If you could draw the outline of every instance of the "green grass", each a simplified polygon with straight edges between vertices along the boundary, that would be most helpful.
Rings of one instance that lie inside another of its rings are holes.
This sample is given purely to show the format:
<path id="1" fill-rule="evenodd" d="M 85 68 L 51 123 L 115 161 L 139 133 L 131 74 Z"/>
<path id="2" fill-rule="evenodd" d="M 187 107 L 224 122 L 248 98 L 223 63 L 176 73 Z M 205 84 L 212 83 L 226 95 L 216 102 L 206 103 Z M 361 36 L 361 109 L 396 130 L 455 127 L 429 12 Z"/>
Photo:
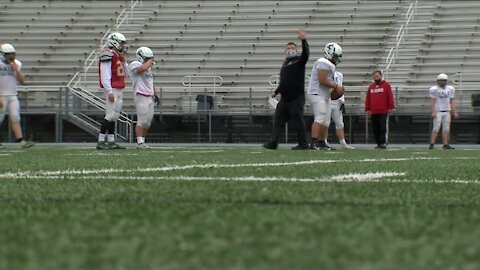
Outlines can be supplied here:
<path id="1" fill-rule="evenodd" d="M 219 148 L 160 148 L 147 152 L 132 150 L 98 152 L 90 149 L 38 148 L 23 150 L 8 149 L 0 152 L 0 269 L 480 269 L 480 150 L 430 151 L 422 149 L 399 149 L 395 151 L 362 150 L 333 152 Z M 394 172 L 400 174 L 371 181 L 329 181 L 330 177 L 353 173 L 366 174 L 374 172 Z M 238 167 L 200 168 L 200 164 L 251 164 Z M 246 176 L 259 180 L 273 176 L 278 181 L 246 181 Z M 297 164 L 292 162 L 326 160 L 331 163 Z M 117 169 L 109 173 L 95 173 L 104 168 Z"/>

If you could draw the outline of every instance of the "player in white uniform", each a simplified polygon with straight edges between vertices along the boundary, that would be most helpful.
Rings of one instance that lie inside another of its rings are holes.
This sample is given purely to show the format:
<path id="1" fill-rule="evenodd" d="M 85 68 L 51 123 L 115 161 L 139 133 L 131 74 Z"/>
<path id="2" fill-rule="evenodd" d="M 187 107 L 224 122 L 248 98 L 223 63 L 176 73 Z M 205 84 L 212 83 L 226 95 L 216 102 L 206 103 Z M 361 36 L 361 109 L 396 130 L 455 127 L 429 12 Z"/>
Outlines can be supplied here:
<path id="1" fill-rule="evenodd" d="M 320 150 L 334 150 L 334 149 L 326 145 L 325 141 L 328 128 L 330 124 L 331 110 L 329 101 L 332 90 L 339 92 L 345 91 L 342 85 L 335 83 L 334 77 L 335 71 L 335 65 L 340 62 L 342 55 L 342 49 L 337 43 L 328 43 L 324 48 L 324 53 L 325 57 L 318 59 L 314 64 L 312 69 L 311 76 L 307 92 L 307 99 L 312 107 L 314 115 L 314 121 L 312 125 L 312 142 L 310 146 L 311 149 Z"/>
<path id="2" fill-rule="evenodd" d="M 452 112 L 456 120 L 459 118 L 454 97 L 455 90 L 454 87 L 447 85 L 448 76 L 445 74 L 439 74 L 437 77 L 437 86 L 432 86 L 429 90 L 429 94 L 431 98 L 431 102 L 432 116 L 434 122 L 432 134 L 431 133 L 430 149 L 433 149 L 439 130 L 442 125 L 442 133 L 443 149 L 455 149 L 449 145 L 449 136 L 451 117 Z"/>
<path id="3" fill-rule="evenodd" d="M 13 132 L 17 142 L 19 142 L 22 148 L 27 148 L 33 146 L 35 143 L 24 141 L 20 121 L 20 107 L 18 99 L 18 83 L 25 85 L 25 78 L 21 71 L 22 64 L 19 60 L 15 59 L 16 51 L 14 47 L 10 44 L 2 44 L 0 48 L 0 124 L 1 126 L 6 113 L 8 113 L 12 131 Z M 0 143 L 0 148 L 4 147 Z"/>
<path id="4" fill-rule="evenodd" d="M 344 109 L 345 97 L 343 94 L 338 100 L 330 100 L 331 114 L 331 118 L 335 121 L 336 133 L 338 138 L 342 149 L 355 149 L 355 148 L 347 144 L 345 139 L 344 130 L 343 113 Z M 336 71 L 334 77 L 336 84 L 343 85 L 343 73 Z M 327 146 L 331 147 L 326 138 L 325 142 Z"/>
<path id="5" fill-rule="evenodd" d="M 147 47 L 140 47 L 136 52 L 136 60 L 130 63 L 128 66 L 129 75 L 132 81 L 135 94 L 135 103 L 137 115 L 137 124 L 135 128 L 137 139 L 137 149 L 150 149 L 145 143 L 145 138 L 148 132 L 154 113 L 154 100 L 158 105 L 159 99 L 155 92 L 154 83 L 154 77 L 151 68 L 155 63 L 153 53 L 151 49 Z"/>

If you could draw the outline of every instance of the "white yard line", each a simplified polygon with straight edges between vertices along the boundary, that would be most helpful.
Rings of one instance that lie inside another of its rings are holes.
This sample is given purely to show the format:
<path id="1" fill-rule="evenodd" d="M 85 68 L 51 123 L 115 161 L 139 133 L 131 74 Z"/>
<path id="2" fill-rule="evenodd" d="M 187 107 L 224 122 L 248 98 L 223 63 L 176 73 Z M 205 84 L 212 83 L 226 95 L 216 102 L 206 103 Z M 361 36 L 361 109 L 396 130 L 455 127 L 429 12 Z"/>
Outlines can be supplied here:
<path id="1" fill-rule="evenodd" d="M 392 179 L 392 177 L 404 177 L 407 173 L 391 172 L 372 172 L 368 173 L 362 173 L 335 175 L 321 178 L 300 178 L 270 177 L 258 177 L 254 176 L 238 177 L 199 177 L 182 175 L 180 176 L 120 176 L 110 175 L 80 176 L 68 177 L 60 175 L 40 176 L 33 176 L 19 177 L 19 179 L 39 179 L 43 180 L 50 179 L 63 180 L 67 179 L 78 180 L 126 180 L 149 181 L 226 181 L 249 182 L 306 182 L 329 183 L 409 183 L 432 184 L 480 184 L 480 180 L 475 180 L 453 179 L 449 180 L 431 179 Z"/>
<path id="2" fill-rule="evenodd" d="M 244 168 L 249 167 L 253 168 L 266 167 L 272 167 L 295 166 L 319 164 L 357 162 L 394 162 L 403 161 L 426 160 L 435 160 L 440 158 L 426 157 L 413 157 L 411 158 L 397 158 L 375 159 L 361 159 L 357 160 L 353 159 L 348 160 L 340 159 L 332 160 L 334 159 L 324 160 L 324 159 L 300 161 L 284 162 L 258 163 L 234 164 L 224 164 L 214 163 L 200 164 L 180 165 L 159 167 L 147 168 L 137 168 L 123 169 L 115 168 L 93 169 L 73 169 L 49 171 L 22 171 L 1 173 L 0 178 L 15 178 L 35 175 L 40 176 L 71 175 L 86 175 L 95 174 L 118 173 L 158 172 L 175 171 L 194 169 L 207 169 L 230 168 Z"/>

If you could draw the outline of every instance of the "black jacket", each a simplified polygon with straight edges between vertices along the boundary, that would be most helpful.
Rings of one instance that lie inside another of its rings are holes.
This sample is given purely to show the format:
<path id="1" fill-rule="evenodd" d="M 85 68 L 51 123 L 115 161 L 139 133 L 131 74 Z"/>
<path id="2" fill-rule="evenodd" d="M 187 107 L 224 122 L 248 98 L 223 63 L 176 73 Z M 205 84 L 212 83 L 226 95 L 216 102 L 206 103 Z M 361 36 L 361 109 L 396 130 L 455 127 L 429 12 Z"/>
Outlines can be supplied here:
<path id="1" fill-rule="evenodd" d="M 301 56 L 297 56 L 290 59 L 286 59 L 282 66 L 280 73 L 280 81 L 279 85 L 275 91 L 276 94 L 281 93 L 281 101 L 289 101 L 294 100 L 298 98 L 304 98 L 305 74 L 305 66 L 308 60 L 309 56 L 309 49 L 308 44 L 306 40 L 302 40 L 302 52 Z"/>

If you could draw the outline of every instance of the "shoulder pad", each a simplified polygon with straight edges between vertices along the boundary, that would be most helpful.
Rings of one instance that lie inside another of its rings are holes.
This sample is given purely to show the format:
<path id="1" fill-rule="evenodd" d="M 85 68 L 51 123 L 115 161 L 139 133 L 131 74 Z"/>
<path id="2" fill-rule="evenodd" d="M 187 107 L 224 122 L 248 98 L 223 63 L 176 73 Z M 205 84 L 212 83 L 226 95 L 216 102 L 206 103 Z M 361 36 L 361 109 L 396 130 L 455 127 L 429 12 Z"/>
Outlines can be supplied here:
<path id="1" fill-rule="evenodd" d="M 112 61 L 112 59 L 114 55 L 114 53 L 112 51 L 108 50 L 104 51 L 102 51 L 99 56 L 99 61 L 102 62 L 107 62 Z"/>

